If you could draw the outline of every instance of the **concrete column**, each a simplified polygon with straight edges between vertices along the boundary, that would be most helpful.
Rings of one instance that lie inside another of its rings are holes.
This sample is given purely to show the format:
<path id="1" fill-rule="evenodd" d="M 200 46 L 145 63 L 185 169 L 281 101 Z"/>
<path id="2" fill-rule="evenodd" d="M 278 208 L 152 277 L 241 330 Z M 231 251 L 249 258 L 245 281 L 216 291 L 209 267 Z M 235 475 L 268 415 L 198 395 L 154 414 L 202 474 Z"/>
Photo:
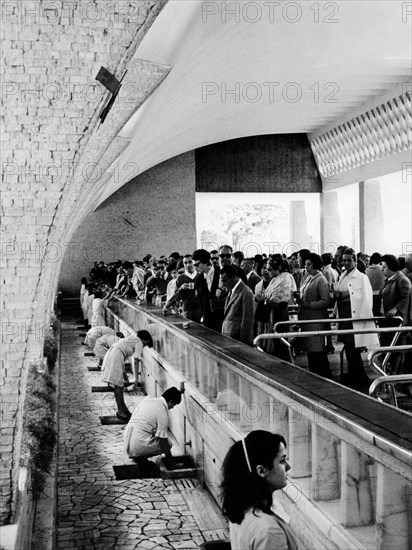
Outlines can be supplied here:
<path id="1" fill-rule="evenodd" d="M 227 375 L 226 384 L 220 388 L 216 400 L 216 404 L 217 408 L 220 412 L 222 419 L 234 423 L 241 430 L 241 416 L 244 403 L 241 399 L 240 394 L 240 379 L 238 375 L 229 369 L 223 369 L 227 371 Z"/>
<path id="2" fill-rule="evenodd" d="M 339 211 L 338 206 L 338 195 L 336 191 L 322 193 L 322 204 L 323 236 L 322 240 L 323 244 L 323 251 L 334 253 L 338 245 L 341 244 L 341 228 Z"/>
<path id="3" fill-rule="evenodd" d="M 199 359 L 197 363 L 198 376 L 199 380 L 199 390 L 204 396 L 208 396 L 209 392 L 209 388 L 208 365 L 209 360 L 207 354 L 199 354 Z"/>
<path id="4" fill-rule="evenodd" d="M 186 378 L 187 376 L 187 367 L 190 355 L 189 352 L 189 347 L 187 342 L 182 340 L 181 345 L 181 370 L 182 376 Z"/>
<path id="5" fill-rule="evenodd" d="M 269 396 L 268 408 L 269 412 L 270 425 L 271 427 L 269 431 L 280 434 L 284 437 L 287 442 L 289 441 L 289 434 L 288 411 L 288 406 L 281 402 L 277 401 L 271 396 Z"/>
<path id="6" fill-rule="evenodd" d="M 271 431 L 269 411 L 270 402 L 268 393 L 264 391 L 257 386 L 253 386 L 252 391 L 252 398 L 258 417 L 254 429 L 260 429 L 264 430 Z"/>
<path id="7" fill-rule="evenodd" d="M 360 216 L 361 228 L 363 224 L 364 240 L 364 245 L 362 249 L 362 232 L 361 235 L 361 250 L 370 254 L 376 251 L 381 251 L 385 246 L 385 222 L 383 214 L 380 182 L 376 180 L 363 181 L 363 222 Z M 362 216 L 362 211 L 359 215 Z"/>
<path id="8" fill-rule="evenodd" d="M 365 181 L 361 181 L 359 184 L 359 251 L 365 251 L 365 192 Z"/>
<path id="9" fill-rule="evenodd" d="M 341 489 L 342 497 L 341 501 L 342 525 L 346 527 L 355 527 L 363 525 L 369 525 L 373 523 L 374 516 L 373 511 L 373 502 L 371 482 L 369 474 L 369 457 L 365 454 L 342 440 L 342 448 Z"/>
<path id="10" fill-rule="evenodd" d="M 246 379 L 240 378 L 239 390 L 240 390 L 239 397 L 240 395 L 240 426 L 243 432 L 248 432 L 254 430 L 255 428 L 253 421 L 256 415 L 256 412 L 254 408 L 253 401 L 252 386 Z"/>
<path id="11" fill-rule="evenodd" d="M 380 550 L 406 550 L 411 547 L 408 545 L 408 514 L 407 505 L 411 484 L 399 475 L 380 464 L 378 465 L 376 516 L 376 527 L 377 531 L 376 535 L 377 543 L 376 548 Z"/>
<path id="12" fill-rule="evenodd" d="M 296 243 L 299 248 L 308 248 L 312 243 L 309 242 L 309 236 L 307 224 L 306 210 L 304 201 L 291 201 L 290 206 L 290 232 L 291 242 Z"/>
<path id="13" fill-rule="evenodd" d="M 311 473 L 311 432 L 310 423 L 307 418 L 305 418 L 294 408 L 289 408 L 289 412 L 288 416 L 289 420 L 289 440 L 288 442 L 290 462 L 292 466 L 292 478 L 297 478 L 308 477 Z"/>
<path id="14" fill-rule="evenodd" d="M 207 397 L 209 401 L 212 401 L 214 397 L 215 387 L 215 382 L 217 367 L 212 357 L 208 355 L 207 360 L 206 368 L 207 372 Z"/>
<path id="15" fill-rule="evenodd" d="M 315 423 L 312 423 L 312 481 L 310 495 L 313 500 L 318 501 L 328 501 L 335 500 L 340 498 L 340 439 L 338 438 Z"/>

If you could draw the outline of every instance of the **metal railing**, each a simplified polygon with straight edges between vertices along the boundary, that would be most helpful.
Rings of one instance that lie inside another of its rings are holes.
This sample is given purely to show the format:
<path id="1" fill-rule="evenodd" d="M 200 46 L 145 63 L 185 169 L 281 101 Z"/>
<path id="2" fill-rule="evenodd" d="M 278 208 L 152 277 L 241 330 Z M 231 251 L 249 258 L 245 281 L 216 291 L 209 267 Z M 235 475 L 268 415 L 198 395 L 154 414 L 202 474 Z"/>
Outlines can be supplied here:
<path id="1" fill-rule="evenodd" d="M 352 322 L 379 321 L 386 320 L 389 318 L 382 316 L 376 317 L 350 318 L 326 318 L 307 320 L 302 320 L 280 321 L 274 324 L 274 331 L 277 332 L 277 328 L 281 325 L 288 325 L 292 326 L 296 325 L 313 324 L 338 324 L 342 322 Z M 395 316 L 390 319 L 399 321 L 399 325 L 402 323 L 403 319 L 399 316 Z"/>
<path id="2" fill-rule="evenodd" d="M 379 388 L 383 385 L 389 385 L 391 404 L 397 408 L 399 408 L 398 396 L 394 387 L 398 384 L 404 384 L 409 382 L 412 387 L 412 374 L 404 374 L 402 375 L 387 375 L 381 376 L 374 380 L 371 385 L 369 389 L 369 395 L 382 401 L 377 395 Z M 412 345 L 408 348 L 412 350 Z"/>
<path id="3" fill-rule="evenodd" d="M 374 316 L 372 317 L 364 317 L 355 319 L 353 318 L 327 318 L 308 320 L 302 320 L 280 321 L 274 324 L 274 332 L 277 333 L 278 327 L 281 325 L 296 326 L 315 324 L 338 324 L 344 322 L 352 322 L 356 321 L 360 322 L 371 321 L 377 322 L 387 320 L 387 317 L 381 316 Z M 294 364 L 294 359 L 290 343 L 283 340 L 281 342 L 288 346 L 288 351 L 292 364 Z M 343 359 L 344 345 L 340 353 L 340 368 L 342 374 L 343 372 Z M 399 332 L 396 332 L 390 345 L 394 347 L 399 337 Z M 402 325 L 403 319 L 399 316 L 395 316 L 390 319 L 398 321 L 398 326 Z M 387 353 L 382 364 L 383 367 L 385 367 L 390 357 L 390 353 Z"/>
<path id="4" fill-rule="evenodd" d="M 412 331 L 412 326 L 404 326 L 400 327 L 393 327 L 379 328 L 377 327 L 369 329 L 335 329 L 315 331 L 299 332 L 267 333 L 261 334 L 256 337 L 253 342 L 254 346 L 261 351 L 265 351 L 257 345 L 262 340 L 267 340 L 276 339 L 280 340 L 287 345 L 291 359 L 291 363 L 294 364 L 291 348 L 291 344 L 286 340 L 293 338 L 304 338 L 316 336 L 339 335 L 371 334 L 376 333 L 378 334 L 395 332 L 399 333 Z M 311 320 L 309 324 L 313 324 L 318 320 Z M 359 319 L 355 319 L 356 322 Z"/>
<path id="5" fill-rule="evenodd" d="M 407 345 L 393 346 L 393 342 L 392 345 L 383 347 L 377 348 L 369 352 L 368 356 L 368 360 L 371 367 L 374 368 L 377 372 L 383 376 L 388 376 L 384 368 L 384 361 L 379 365 L 376 364 L 376 359 L 379 355 L 386 354 L 385 358 L 392 353 L 404 353 L 408 351 L 412 351 L 412 345 Z"/>
<path id="6" fill-rule="evenodd" d="M 135 305 L 124 300 L 115 300 L 110 310 L 135 330 L 148 329 L 153 337 L 154 349 L 145 348 L 143 359 L 145 389 L 149 394 L 160 395 L 164 388 L 174 385 L 182 378 L 187 381 L 186 397 L 171 415 L 171 426 L 180 441 L 185 442 L 185 434 L 189 433 L 193 444 L 189 453 L 199 459 L 205 483 L 220 503 L 218 484 L 220 467 L 230 445 L 253 430 L 259 429 L 284 434 L 293 467 L 290 485 L 282 491 L 282 504 L 296 527 L 304 536 L 308 547 L 318 548 L 318 532 L 334 548 L 373 548 L 377 550 L 397 550 L 407 548 L 409 510 L 405 496 L 405 487 L 410 487 L 412 476 L 411 468 L 412 450 L 409 439 L 411 416 L 390 406 L 380 415 L 381 404 L 367 396 L 356 396 L 356 403 L 352 404 L 350 399 L 335 401 L 335 391 L 326 401 L 324 390 L 307 392 L 302 385 L 285 379 L 280 380 L 265 367 L 283 363 L 275 358 L 266 362 L 264 370 L 260 366 L 260 354 L 240 343 L 235 355 L 232 351 L 233 341 L 196 324 L 189 330 L 183 329 L 181 320 L 159 314 L 155 307 Z M 394 515 L 387 510 L 395 510 L 397 523 L 393 529 Z M 341 388 L 337 391 L 343 398 L 348 390 Z M 311 523 L 310 534 L 304 527 Z M 117 323 L 111 312 L 110 321 Z"/>

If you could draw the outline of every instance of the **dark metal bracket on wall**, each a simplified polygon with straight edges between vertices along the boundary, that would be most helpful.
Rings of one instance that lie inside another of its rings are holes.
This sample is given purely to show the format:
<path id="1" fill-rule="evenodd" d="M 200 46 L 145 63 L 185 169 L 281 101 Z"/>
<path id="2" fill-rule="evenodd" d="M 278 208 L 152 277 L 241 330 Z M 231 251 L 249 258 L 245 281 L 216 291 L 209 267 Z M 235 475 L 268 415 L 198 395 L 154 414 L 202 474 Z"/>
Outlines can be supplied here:
<path id="1" fill-rule="evenodd" d="M 103 124 L 114 103 L 119 92 L 121 87 L 121 84 L 127 72 L 127 69 L 119 81 L 112 73 L 102 66 L 99 71 L 95 79 L 99 81 L 104 87 L 110 91 L 112 95 L 108 102 L 105 106 L 101 112 L 99 116 L 101 124 Z"/>

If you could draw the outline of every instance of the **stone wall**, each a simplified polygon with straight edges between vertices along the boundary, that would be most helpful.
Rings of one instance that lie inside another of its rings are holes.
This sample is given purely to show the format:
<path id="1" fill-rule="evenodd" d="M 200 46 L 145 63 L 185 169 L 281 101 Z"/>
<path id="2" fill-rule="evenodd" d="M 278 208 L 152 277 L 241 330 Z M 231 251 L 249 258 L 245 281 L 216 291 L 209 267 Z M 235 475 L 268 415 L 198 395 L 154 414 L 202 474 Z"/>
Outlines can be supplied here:
<path id="1" fill-rule="evenodd" d="M 196 248 L 195 177 L 194 152 L 190 152 L 162 163 L 138 176 L 120 189 L 86 218 L 77 229 L 66 249 L 59 281 L 59 288 L 65 296 L 79 293 L 80 278 L 88 275 L 94 261 L 112 262 L 121 259 L 140 259 L 149 252 L 155 255 L 166 254 L 176 251 L 183 253 L 191 252 Z"/>
<path id="2" fill-rule="evenodd" d="M 143 37 L 167 0 L 140 0 L 138 12 L 130 8 L 137 3 L 104 1 L 84 2 L 46 1 L 39 0 L 28 2 L 2 2 L 2 30 L 3 62 L 1 70 L 5 117 L 2 126 L 2 308 L 4 312 L 2 323 L 2 358 L 0 384 L 3 393 L 0 423 L 1 474 L 0 479 L 0 525 L 13 522 L 19 470 L 24 395 L 29 364 L 42 356 L 44 329 L 48 324 L 62 259 L 61 248 L 73 229 L 71 225 L 81 193 L 93 184 L 86 168 L 98 162 L 136 105 L 115 104 L 104 125 L 99 127 L 99 115 L 109 96 L 94 79 L 100 67 L 104 66 L 118 77 L 123 74 Z"/>

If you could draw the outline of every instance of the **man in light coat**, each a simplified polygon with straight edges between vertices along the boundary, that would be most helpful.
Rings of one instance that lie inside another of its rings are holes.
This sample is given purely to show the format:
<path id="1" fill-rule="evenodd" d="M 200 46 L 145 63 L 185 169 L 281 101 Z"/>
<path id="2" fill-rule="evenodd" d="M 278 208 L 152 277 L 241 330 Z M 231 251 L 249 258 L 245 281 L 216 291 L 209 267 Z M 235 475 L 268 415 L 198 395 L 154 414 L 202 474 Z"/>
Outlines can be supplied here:
<path id="1" fill-rule="evenodd" d="M 222 334 L 230 337 L 249 345 L 253 344 L 254 303 L 254 294 L 250 289 L 237 275 L 234 266 L 227 265 L 221 268 L 220 275 L 221 285 L 227 289 L 229 293 L 225 303 L 224 314 L 224 319 L 222 329 Z"/>
<path id="2" fill-rule="evenodd" d="M 342 261 L 345 269 L 339 279 L 337 290 L 333 292 L 337 302 L 335 310 L 340 318 L 363 318 L 372 317 L 373 296 L 371 285 L 367 276 L 359 271 L 356 266 L 357 259 L 354 250 L 348 248 L 343 252 Z M 344 343 L 348 367 L 348 372 L 343 381 L 355 389 L 367 390 L 370 381 L 365 371 L 361 354 L 362 349 L 366 347 L 370 348 L 379 346 L 379 340 L 376 333 L 365 334 L 345 335 L 341 338 Z M 374 321 L 359 321 L 357 322 L 339 323 L 338 329 L 351 329 L 353 324 L 353 329 L 372 329 L 376 327 Z"/>

